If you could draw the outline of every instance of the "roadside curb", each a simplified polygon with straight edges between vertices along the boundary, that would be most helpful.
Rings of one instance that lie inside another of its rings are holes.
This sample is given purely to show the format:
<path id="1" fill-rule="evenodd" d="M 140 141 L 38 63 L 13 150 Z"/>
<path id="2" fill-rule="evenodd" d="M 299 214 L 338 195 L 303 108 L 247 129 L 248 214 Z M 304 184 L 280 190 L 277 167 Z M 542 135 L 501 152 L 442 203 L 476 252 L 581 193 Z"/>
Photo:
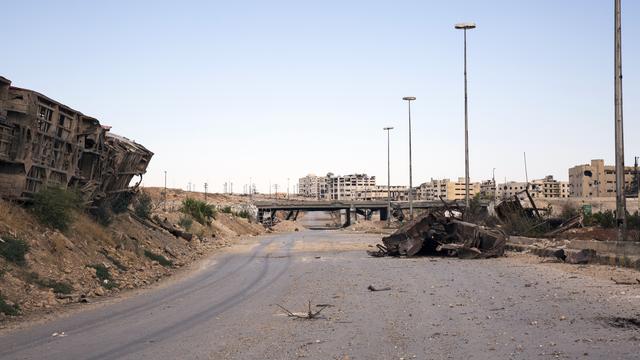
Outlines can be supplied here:
<path id="1" fill-rule="evenodd" d="M 629 256 L 622 254 L 600 253 L 596 253 L 591 264 L 596 264 L 632 268 L 640 271 L 640 257 L 636 256 Z M 518 252 L 528 252 L 543 257 L 554 257 L 554 253 L 561 249 L 568 254 L 576 254 L 582 250 L 571 249 L 556 247 L 545 247 L 543 248 L 529 245 L 525 245 L 508 242 L 505 247 L 508 250 Z"/>

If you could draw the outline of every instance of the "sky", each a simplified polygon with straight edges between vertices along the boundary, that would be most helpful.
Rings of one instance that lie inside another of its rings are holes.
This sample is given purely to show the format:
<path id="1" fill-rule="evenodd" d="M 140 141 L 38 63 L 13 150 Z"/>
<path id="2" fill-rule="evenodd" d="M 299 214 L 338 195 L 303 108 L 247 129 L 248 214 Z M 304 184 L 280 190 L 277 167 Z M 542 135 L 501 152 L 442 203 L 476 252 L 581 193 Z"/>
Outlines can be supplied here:
<path id="1" fill-rule="evenodd" d="M 526 151 L 529 179 L 550 175 L 567 181 L 569 167 L 599 159 L 614 164 L 613 39 L 613 0 L 583 0 L 315 1 L 77 1 L 2 1 L 3 49 L 0 59 L 0 75 L 12 80 L 14 86 L 33 89 L 112 126 L 112 131 L 139 142 L 155 153 L 143 181 L 144 186 L 161 186 L 166 170 L 168 186 L 186 188 L 190 182 L 201 192 L 206 181 L 211 192 L 221 192 L 225 181 L 232 181 L 236 193 L 252 180 L 260 192 L 269 192 L 269 184 L 285 189 L 307 174 L 375 174 L 379 184 L 387 184 L 387 143 L 383 127 L 391 125 L 391 184 L 409 184 L 408 110 L 402 96 L 417 96 L 412 108 L 413 185 L 433 179 L 464 177 L 463 33 L 453 28 L 454 23 L 472 21 L 478 26 L 468 34 L 470 180 L 491 179 L 493 167 L 497 181 L 525 179 L 523 155 Z M 622 0 L 625 160 L 629 166 L 640 153 L 640 143 L 634 135 L 640 133 L 640 1 Z"/>

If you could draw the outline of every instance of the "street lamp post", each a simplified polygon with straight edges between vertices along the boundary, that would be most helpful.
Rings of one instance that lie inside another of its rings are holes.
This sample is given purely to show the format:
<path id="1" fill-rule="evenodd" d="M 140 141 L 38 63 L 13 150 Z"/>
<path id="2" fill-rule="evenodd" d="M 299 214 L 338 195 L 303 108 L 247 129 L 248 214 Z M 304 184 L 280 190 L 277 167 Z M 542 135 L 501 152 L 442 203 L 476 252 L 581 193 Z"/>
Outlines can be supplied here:
<path id="1" fill-rule="evenodd" d="M 393 127 L 386 127 L 382 129 L 387 132 L 388 162 L 388 184 L 387 188 L 388 196 L 387 220 L 387 224 L 388 228 L 390 226 L 391 212 L 391 203 L 390 182 L 390 136 L 389 134 Z"/>
<path id="2" fill-rule="evenodd" d="M 470 22 L 468 23 L 460 23 L 455 25 L 455 29 L 459 29 L 464 31 L 464 85 L 465 119 L 465 203 L 467 210 L 469 207 L 469 184 L 470 180 L 469 175 L 469 159 L 468 136 L 468 107 L 467 84 L 467 30 L 473 29 L 476 27 L 475 23 Z"/>
<path id="3" fill-rule="evenodd" d="M 409 204 L 410 220 L 413 220 L 413 206 L 412 171 L 412 158 L 411 135 L 411 101 L 415 101 L 417 97 L 409 96 L 407 97 L 403 97 L 402 99 L 408 102 L 408 109 L 409 131 L 409 194 L 408 192 L 409 198 Z"/>

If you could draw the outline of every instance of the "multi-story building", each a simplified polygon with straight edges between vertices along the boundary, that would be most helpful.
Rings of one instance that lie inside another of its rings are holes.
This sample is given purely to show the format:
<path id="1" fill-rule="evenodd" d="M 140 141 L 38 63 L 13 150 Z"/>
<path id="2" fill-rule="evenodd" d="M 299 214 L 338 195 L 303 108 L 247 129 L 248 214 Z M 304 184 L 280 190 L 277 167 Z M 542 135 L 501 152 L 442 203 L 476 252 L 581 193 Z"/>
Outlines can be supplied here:
<path id="1" fill-rule="evenodd" d="M 326 180 L 328 176 L 317 176 L 313 174 L 308 175 L 299 179 L 298 185 L 298 189 L 299 195 L 312 198 L 319 199 L 324 199 L 327 191 L 327 182 Z"/>
<path id="2" fill-rule="evenodd" d="M 326 178 L 327 188 L 327 194 L 326 198 L 332 200 L 363 200 L 370 199 L 370 192 L 376 188 L 375 176 L 369 176 L 366 174 L 353 174 L 341 176 L 333 176 L 333 174 L 328 174 Z"/>
<path id="3" fill-rule="evenodd" d="M 480 196 L 486 199 L 492 199 L 496 197 L 497 197 L 497 189 L 496 185 L 495 180 L 485 180 L 480 183 Z"/>
<path id="4" fill-rule="evenodd" d="M 465 178 L 461 177 L 455 182 L 453 182 L 449 179 L 432 179 L 428 182 L 421 184 L 417 190 L 417 198 L 423 200 L 439 200 L 441 197 L 447 200 L 461 200 L 465 199 L 466 194 L 465 190 L 466 186 L 465 182 Z M 470 197 L 474 197 L 476 194 L 480 193 L 481 187 L 480 183 L 469 183 L 469 193 Z"/>
<path id="5" fill-rule="evenodd" d="M 615 166 L 611 165 L 605 165 L 603 159 L 593 159 L 590 164 L 578 165 L 569 169 L 569 189 L 571 197 L 615 197 L 616 193 L 616 185 Z M 632 184 L 634 172 L 634 167 L 625 167 L 624 174 L 625 187 Z"/>
<path id="6" fill-rule="evenodd" d="M 369 197 L 368 200 L 387 200 L 390 195 L 392 201 L 408 201 L 409 191 L 408 186 L 390 186 L 388 189 L 386 185 L 378 185 L 373 189 L 368 192 Z"/>
<path id="7" fill-rule="evenodd" d="M 531 193 L 532 197 L 539 198 L 565 198 L 569 197 L 569 182 L 555 180 L 550 174 L 544 178 L 537 180 L 533 180 L 531 183 Z"/>
<path id="8" fill-rule="evenodd" d="M 542 179 L 533 180 L 529 183 L 512 181 L 497 185 L 497 198 L 502 199 L 513 197 L 517 195 L 521 200 L 528 198 L 524 190 L 527 189 L 532 198 L 565 198 L 569 197 L 569 182 L 555 180 L 553 176 L 549 175 Z"/>

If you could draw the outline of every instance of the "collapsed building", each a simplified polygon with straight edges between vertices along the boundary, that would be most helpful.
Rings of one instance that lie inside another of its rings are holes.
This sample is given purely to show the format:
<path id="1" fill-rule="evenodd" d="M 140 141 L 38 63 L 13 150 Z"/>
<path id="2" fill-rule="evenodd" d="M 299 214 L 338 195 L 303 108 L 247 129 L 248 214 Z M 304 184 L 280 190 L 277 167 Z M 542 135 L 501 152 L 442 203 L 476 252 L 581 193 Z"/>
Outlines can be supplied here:
<path id="1" fill-rule="evenodd" d="M 143 146 L 124 137 L 111 133 L 110 127 L 101 125 L 99 121 L 35 91 L 11 86 L 11 81 L 0 76 L 0 196 L 8 199 L 27 200 L 40 190 L 48 186 L 77 189 L 86 201 L 97 201 L 113 197 L 136 188 L 140 183 L 153 154 Z M 134 178 L 138 178 L 136 184 L 129 186 Z"/>

